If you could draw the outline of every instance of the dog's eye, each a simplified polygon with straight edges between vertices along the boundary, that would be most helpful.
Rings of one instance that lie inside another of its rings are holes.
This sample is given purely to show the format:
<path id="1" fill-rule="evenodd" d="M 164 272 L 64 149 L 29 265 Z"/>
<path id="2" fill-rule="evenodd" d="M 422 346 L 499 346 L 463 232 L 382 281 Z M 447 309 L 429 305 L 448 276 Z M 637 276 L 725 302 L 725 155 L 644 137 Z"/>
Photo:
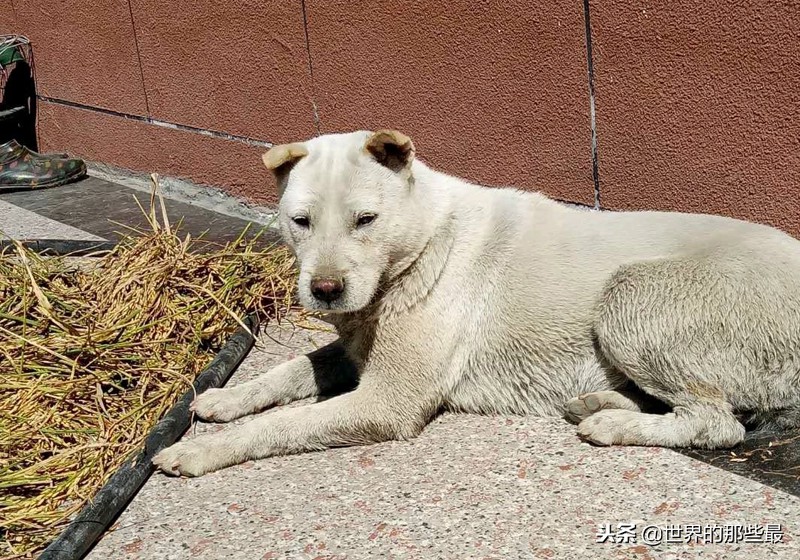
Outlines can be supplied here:
<path id="1" fill-rule="evenodd" d="M 378 217 L 374 214 L 363 214 L 358 217 L 357 222 L 357 227 L 365 226 L 371 223 Z"/>
<path id="2" fill-rule="evenodd" d="M 306 216 L 296 216 L 292 218 L 293 222 L 300 227 L 304 228 L 308 228 L 310 224 L 309 218 Z"/>

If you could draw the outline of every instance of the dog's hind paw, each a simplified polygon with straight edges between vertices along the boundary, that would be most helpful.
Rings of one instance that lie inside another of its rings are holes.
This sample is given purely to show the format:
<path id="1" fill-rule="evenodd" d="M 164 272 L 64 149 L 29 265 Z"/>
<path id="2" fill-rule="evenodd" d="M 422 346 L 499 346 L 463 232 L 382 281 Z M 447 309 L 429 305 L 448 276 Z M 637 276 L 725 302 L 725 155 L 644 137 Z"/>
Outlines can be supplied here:
<path id="1" fill-rule="evenodd" d="M 587 393 L 571 399 L 565 405 L 564 412 L 564 416 L 570 423 L 578 424 L 583 420 L 587 418 L 594 413 L 602 409 L 602 403 L 597 397 L 597 393 Z"/>
<path id="2" fill-rule="evenodd" d="M 620 409 L 632 411 L 641 411 L 640 403 L 617 391 L 609 390 L 596 392 L 586 393 L 569 400 L 565 405 L 564 416 L 567 420 L 575 424 L 578 424 L 592 415 L 602 410 L 609 409 Z"/>
<path id="3" fill-rule="evenodd" d="M 600 411 L 589 416 L 578 424 L 578 433 L 581 438 L 597 445 L 607 446 L 624 443 L 625 438 L 626 424 L 629 420 L 628 415 L 637 413 L 632 413 L 622 410 L 607 410 Z"/>
<path id="4" fill-rule="evenodd" d="M 580 437 L 592 443 L 603 446 L 618 445 L 639 445 L 672 447 L 689 445 L 691 441 L 691 435 L 688 430 L 691 426 L 691 420 L 679 420 L 674 413 L 660 414 L 648 414 L 635 411 L 620 409 L 607 409 L 598 411 L 587 418 L 580 423 L 577 430 Z"/>

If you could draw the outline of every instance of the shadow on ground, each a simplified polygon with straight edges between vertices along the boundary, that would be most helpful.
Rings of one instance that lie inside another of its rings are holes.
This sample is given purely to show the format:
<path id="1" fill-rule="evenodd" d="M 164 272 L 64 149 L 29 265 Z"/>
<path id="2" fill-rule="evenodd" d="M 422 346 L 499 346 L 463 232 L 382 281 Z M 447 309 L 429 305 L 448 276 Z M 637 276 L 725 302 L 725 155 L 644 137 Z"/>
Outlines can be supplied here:
<path id="1" fill-rule="evenodd" d="M 800 430 L 782 433 L 756 432 L 748 433 L 744 442 L 732 450 L 711 450 L 689 449 L 679 450 L 683 454 L 723 469 L 777 488 L 800 497 Z"/>

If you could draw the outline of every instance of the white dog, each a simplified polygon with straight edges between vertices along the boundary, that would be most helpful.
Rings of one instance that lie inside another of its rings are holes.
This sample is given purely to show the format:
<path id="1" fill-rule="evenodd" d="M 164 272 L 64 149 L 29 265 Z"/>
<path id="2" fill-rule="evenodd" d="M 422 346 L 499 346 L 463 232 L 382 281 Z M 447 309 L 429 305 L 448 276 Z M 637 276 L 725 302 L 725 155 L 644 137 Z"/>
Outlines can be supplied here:
<path id="1" fill-rule="evenodd" d="M 338 342 L 279 366 L 258 379 L 234 388 L 206 391 L 193 403 L 199 417 L 224 422 L 298 399 L 325 394 L 339 395 L 304 407 L 277 410 L 239 426 L 173 445 L 156 455 L 154 463 L 169 474 L 198 475 L 250 459 L 416 436 L 439 410 L 506 414 L 567 415 L 583 438 L 598 444 L 723 447 L 741 442 L 747 425 L 800 426 L 800 242 L 773 228 L 716 216 L 647 212 L 593 212 L 567 207 L 536 193 L 477 186 L 433 170 L 415 158 L 412 140 L 395 130 L 323 136 L 301 143 L 273 147 L 263 158 L 282 189 L 279 226 L 299 261 L 299 298 L 306 308 L 327 313 L 341 335 Z"/>

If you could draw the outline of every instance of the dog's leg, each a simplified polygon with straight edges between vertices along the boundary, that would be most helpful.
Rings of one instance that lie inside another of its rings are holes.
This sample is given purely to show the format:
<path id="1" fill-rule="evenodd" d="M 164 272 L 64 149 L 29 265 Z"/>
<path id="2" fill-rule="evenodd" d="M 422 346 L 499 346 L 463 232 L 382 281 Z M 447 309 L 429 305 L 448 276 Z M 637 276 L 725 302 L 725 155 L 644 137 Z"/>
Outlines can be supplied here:
<path id="1" fill-rule="evenodd" d="M 733 447 L 744 439 L 745 429 L 734 414 L 734 401 L 749 398 L 743 387 L 755 394 L 763 391 L 759 378 L 752 373 L 756 366 L 740 350 L 754 344 L 754 336 L 746 326 L 753 323 L 740 316 L 753 308 L 741 304 L 733 313 L 729 303 L 741 300 L 741 286 L 729 281 L 722 264 L 710 261 L 677 260 L 640 263 L 624 267 L 616 273 L 602 298 L 595 330 L 600 350 L 613 366 L 644 392 L 672 407 L 672 412 L 665 414 L 648 414 L 628 408 L 601 410 L 585 418 L 578 426 L 578 433 L 584 438 L 601 445 L 625 444 L 676 447 L 691 446 L 709 448 Z"/>
<path id="2" fill-rule="evenodd" d="M 733 447 L 744 439 L 745 429 L 733 414 L 729 405 L 704 403 L 692 406 L 675 408 L 674 412 L 663 414 L 648 414 L 636 411 L 621 409 L 609 409 L 596 412 L 581 422 L 577 428 L 580 436 L 598 445 L 639 445 L 673 447 L 689 447 L 720 448 Z"/>
<path id="3" fill-rule="evenodd" d="M 347 357 L 343 344 L 339 340 L 317 350 L 284 363 L 255 379 L 235 387 L 219 389 L 210 389 L 198 396 L 192 404 L 192 408 L 201 419 L 220 422 L 227 422 L 271 407 L 314 396 L 336 394 L 353 389 L 357 383 L 357 373 L 355 364 Z"/>
<path id="4" fill-rule="evenodd" d="M 280 409 L 257 418 L 244 424 L 175 444 L 157 454 L 152 462 L 165 472 L 177 475 L 198 476 L 228 466 L 259 458 L 338 447 L 414 437 L 420 432 L 435 409 L 431 400 L 426 402 L 421 394 L 408 392 L 417 389 L 404 386 L 399 387 L 371 379 L 372 383 L 362 382 L 356 390 L 321 402 L 302 407 Z"/>
<path id="5" fill-rule="evenodd" d="M 602 410 L 617 409 L 638 412 L 650 410 L 657 407 L 652 399 L 645 395 L 623 390 L 609 390 L 583 394 L 568 401 L 565 405 L 564 416 L 570 422 L 576 424 Z"/>

